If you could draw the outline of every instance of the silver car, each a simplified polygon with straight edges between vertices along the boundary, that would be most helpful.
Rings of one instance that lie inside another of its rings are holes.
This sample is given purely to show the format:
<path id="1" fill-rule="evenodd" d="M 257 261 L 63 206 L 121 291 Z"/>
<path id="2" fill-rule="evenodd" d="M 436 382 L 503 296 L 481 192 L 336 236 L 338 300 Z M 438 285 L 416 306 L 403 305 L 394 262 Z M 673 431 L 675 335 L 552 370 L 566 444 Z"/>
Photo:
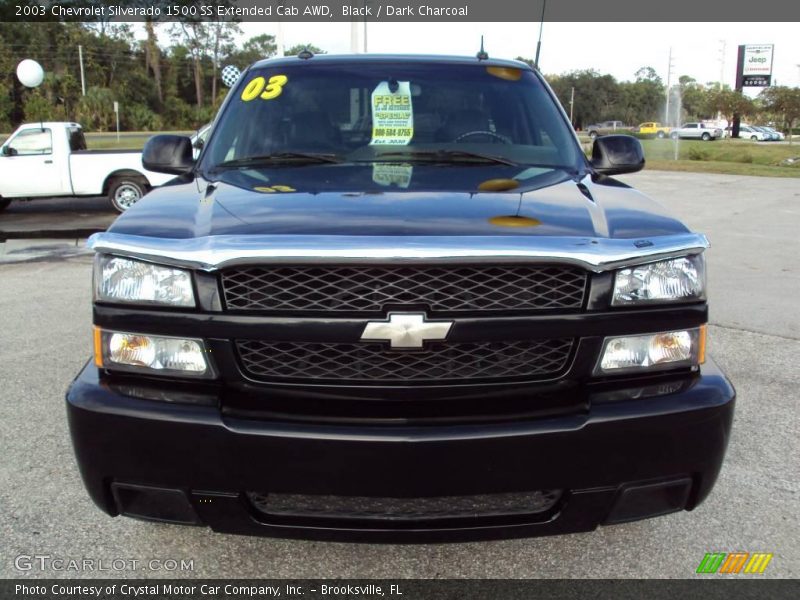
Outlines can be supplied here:
<path id="1" fill-rule="evenodd" d="M 723 134 L 723 130 L 703 123 L 693 122 L 695 123 L 686 123 L 679 128 L 673 129 L 670 133 L 670 138 L 675 139 L 681 138 L 684 139 L 700 139 L 706 141 L 716 140 L 722 138 Z"/>
<path id="2" fill-rule="evenodd" d="M 760 128 L 748 125 L 740 125 L 739 136 L 742 139 L 748 139 L 752 141 L 769 141 L 772 139 L 772 135 Z"/>

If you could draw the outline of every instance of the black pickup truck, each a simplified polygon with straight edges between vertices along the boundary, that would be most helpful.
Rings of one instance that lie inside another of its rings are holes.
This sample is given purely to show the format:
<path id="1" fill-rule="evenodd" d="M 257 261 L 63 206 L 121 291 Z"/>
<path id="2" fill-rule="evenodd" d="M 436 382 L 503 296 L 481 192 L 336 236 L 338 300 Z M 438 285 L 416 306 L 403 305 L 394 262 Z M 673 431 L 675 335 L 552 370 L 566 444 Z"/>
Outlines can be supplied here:
<path id="1" fill-rule="evenodd" d="M 81 475 L 93 500 L 107 514 L 209 526 L 216 531 L 320 539 L 417 542 L 530 536 L 581 531 L 696 507 L 710 492 L 721 467 L 732 421 L 735 391 L 706 352 L 705 237 L 690 231 L 658 204 L 611 176 L 643 168 L 642 148 L 633 136 L 600 136 L 587 160 L 558 100 L 538 72 L 519 62 L 477 58 L 401 56 L 316 56 L 304 55 L 259 62 L 244 72 L 228 96 L 197 161 L 188 138 L 167 135 L 151 138 L 142 155 L 147 169 L 177 175 L 173 181 L 149 194 L 94 238 L 94 354 L 66 394 L 69 422 Z"/>

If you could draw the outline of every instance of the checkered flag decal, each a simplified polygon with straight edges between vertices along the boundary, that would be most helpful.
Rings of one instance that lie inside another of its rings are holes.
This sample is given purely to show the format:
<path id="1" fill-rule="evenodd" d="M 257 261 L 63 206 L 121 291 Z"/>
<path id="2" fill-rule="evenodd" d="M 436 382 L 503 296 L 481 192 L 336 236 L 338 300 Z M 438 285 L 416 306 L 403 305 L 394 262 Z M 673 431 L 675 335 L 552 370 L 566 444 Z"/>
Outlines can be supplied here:
<path id="1" fill-rule="evenodd" d="M 229 88 L 233 87 L 237 81 L 241 73 L 237 67 L 232 65 L 228 65 L 223 68 L 221 75 L 222 80 L 225 85 Z"/>

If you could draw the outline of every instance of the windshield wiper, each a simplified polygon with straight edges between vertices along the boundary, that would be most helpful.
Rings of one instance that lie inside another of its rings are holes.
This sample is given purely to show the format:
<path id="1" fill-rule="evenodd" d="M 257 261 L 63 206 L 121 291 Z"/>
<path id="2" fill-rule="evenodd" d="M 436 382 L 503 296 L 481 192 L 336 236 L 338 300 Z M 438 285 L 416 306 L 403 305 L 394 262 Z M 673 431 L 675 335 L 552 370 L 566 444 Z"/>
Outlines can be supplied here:
<path id="1" fill-rule="evenodd" d="M 388 157 L 425 158 L 429 157 L 435 159 L 451 159 L 468 158 L 479 159 L 487 162 L 491 162 L 513 166 L 517 166 L 518 163 L 504 157 L 465 150 L 442 149 L 438 150 L 403 151 L 382 153 L 375 158 Z"/>
<path id="2" fill-rule="evenodd" d="M 236 168 L 263 164 L 292 162 L 304 164 L 333 163 L 338 163 L 342 161 L 333 154 L 324 153 L 298 152 L 278 152 L 270 154 L 239 158 L 223 162 L 213 167 L 215 169 Z"/>

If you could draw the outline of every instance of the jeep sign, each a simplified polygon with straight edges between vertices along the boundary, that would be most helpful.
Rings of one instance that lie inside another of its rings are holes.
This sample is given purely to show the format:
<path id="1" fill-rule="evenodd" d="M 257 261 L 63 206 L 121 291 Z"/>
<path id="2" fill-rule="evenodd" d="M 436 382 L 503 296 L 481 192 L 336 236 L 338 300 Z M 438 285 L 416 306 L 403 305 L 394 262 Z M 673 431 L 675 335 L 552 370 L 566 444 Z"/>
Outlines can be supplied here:
<path id="1" fill-rule="evenodd" d="M 744 56 L 742 66 L 742 85 L 746 87 L 768 87 L 771 83 L 771 76 L 774 45 L 744 45 Z"/>

